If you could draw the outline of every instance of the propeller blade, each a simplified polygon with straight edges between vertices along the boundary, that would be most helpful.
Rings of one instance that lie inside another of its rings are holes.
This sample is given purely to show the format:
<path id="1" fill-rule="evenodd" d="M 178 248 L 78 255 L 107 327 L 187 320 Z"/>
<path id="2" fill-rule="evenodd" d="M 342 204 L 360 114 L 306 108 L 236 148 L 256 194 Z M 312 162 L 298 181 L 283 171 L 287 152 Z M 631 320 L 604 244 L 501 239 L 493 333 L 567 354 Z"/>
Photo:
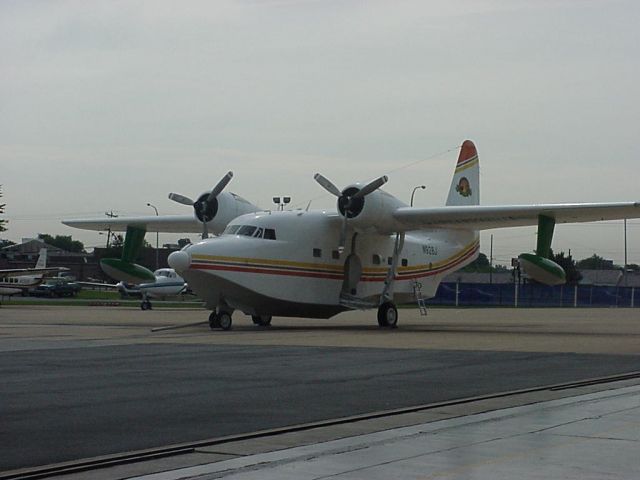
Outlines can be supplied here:
<path id="1" fill-rule="evenodd" d="M 363 197 L 371 193 L 380 187 L 388 181 L 388 177 L 385 175 L 374 180 L 369 183 L 362 188 L 350 198 L 355 199 Z"/>
<path id="2" fill-rule="evenodd" d="M 218 183 L 211 191 L 211 192 L 207 198 L 207 202 L 210 202 L 220 194 L 231 180 L 233 176 L 233 172 L 229 171 Z"/>
<path id="3" fill-rule="evenodd" d="M 194 201 L 187 197 L 180 194 L 174 193 L 169 193 L 168 198 L 178 203 L 185 205 L 192 206 L 194 203 Z"/>
<path id="4" fill-rule="evenodd" d="M 326 190 L 330 193 L 337 197 L 341 197 L 342 193 L 332 182 L 317 172 L 314 176 L 314 179 Z"/>

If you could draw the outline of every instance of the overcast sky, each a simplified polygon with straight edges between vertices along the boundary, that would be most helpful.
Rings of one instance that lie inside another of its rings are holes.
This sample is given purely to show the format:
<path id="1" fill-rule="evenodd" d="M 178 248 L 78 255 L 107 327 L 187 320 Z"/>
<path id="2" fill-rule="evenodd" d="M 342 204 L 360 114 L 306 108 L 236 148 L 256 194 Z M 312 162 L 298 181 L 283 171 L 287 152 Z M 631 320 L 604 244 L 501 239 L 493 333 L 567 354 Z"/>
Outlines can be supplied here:
<path id="1" fill-rule="evenodd" d="M 103 245 L 105 237 L 60 225 L 61 218 L 97 216 L 110 209 L 121 215 L 154 213 L 146 202 L 154 203 L 162 214 L 190 213 L 190 209 L 166 199 L 171 190 L 193 197 L 214 185 L 229 169 L 236 174 L 229 189 L 268 209 L 273 195 L 290 194 L 295 205 L 335 208 L 335 200 L 313 181 L 313 173 L 321 172 L 340 186 L 390 173 L 386 190 L 408 202 L 412 187 L 424 183 L 428 189 L 416 193 L 416 206 L 443 205 L 457 155 L 453 149 L 469 137 L 480 151 L 482 204 L 623 201 L 639 200 L 640 54 L 639 1 L 502 0 L 434 1 L 126 1 L 6 1 L 0 2 L 0 176 L 9 230 L 1 235 L 16 242 L 41 232 L 70 235 L 90 246 Z M 623 263 L 623 222 L 601 224 L 558 226 L 553 249 L 570 251 L 581 259 L 595 252 Z M 494 252 L 500 263 L 535 247 L 535 228 L 494 230 Z M 631 220 L 628 227 L 629 263 L 640 263 L 640 220 Z M 482 251 L 489 252 L 489 233 L 482 235 Z M 161 235 L 161 242 L 178 237 Z"/>

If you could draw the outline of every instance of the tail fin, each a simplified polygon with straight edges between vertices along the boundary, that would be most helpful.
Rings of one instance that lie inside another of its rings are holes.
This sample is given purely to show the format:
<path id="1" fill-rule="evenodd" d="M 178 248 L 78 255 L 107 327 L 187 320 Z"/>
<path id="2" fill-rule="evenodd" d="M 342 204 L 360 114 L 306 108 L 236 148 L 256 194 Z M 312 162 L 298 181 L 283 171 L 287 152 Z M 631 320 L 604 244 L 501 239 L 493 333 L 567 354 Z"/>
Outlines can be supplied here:
<path id="1" fill-rule="evenodd" d="M 462 145 L 453 177 L 447 200 L 445 205 L 452 206 L 478 205 L 480 197 L 479 180 L 479 166 L 477 150 L 473 142 L 469 140 L 465 140 Z"/>
<path id="2" fill-rule="evenodd" d="M 39 252 L 39 256 L 35 267 L 38 268 L 46 268 L 47 264 L 47 250 L 46 248 L 42 248 Z"/>

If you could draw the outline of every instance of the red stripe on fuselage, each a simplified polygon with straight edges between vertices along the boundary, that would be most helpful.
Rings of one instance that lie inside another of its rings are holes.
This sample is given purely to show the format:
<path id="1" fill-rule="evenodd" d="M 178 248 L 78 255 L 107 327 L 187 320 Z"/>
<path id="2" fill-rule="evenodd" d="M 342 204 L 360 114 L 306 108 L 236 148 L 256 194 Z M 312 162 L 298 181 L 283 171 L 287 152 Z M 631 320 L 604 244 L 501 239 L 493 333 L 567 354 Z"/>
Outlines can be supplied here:
<path id="1" fill-rule="evenodd" d="M 262 268 L 240 267 L 216 265 L 202 264 L 193 264 L 190 269 L 201 270 L 212 270 L 231 271 L 249 273 L 256 273 L 291 276 L 331 279 L 338 280 L 343 280 L 344 276 L 343 274 L 327 274 L 312 272 L 297 272 Z"/>
<path id="2" fill-rule="evenodd" d="M 344 274 L 337 274 L 284 270 L 279 270 L 267 268 L 262 268 L 222 265 L 200 264 L 193 264 L 190 269 L 199 270 L 212 270 L 275 275 L 338 280 L 344 280 Z M 475 254 L 480 249 L 478 244 L 466 254 L 457 260 L 449 264 L 436 269 L 425 272 L 424 271 L 411 274 L 409 273 L 400 273 L 395 276 L 395 280 L 401 281 L 427 277 L 442 273 L 453 268 L 466 260 Z M 367 277 L 366 274 L 362 276 L 361 281 L 366 282 L 382 282 L 386 279 L 386 275 L 382 276 L 371 276 Z"/>

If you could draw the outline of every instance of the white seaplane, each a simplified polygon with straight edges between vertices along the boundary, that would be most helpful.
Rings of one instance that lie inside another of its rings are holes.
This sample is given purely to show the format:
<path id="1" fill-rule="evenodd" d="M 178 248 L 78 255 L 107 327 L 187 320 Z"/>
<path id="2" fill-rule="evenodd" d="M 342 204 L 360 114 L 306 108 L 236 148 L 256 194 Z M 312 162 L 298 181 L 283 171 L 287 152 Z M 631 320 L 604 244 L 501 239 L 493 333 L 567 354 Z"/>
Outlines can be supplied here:
<path id="1" fill-rule="evenodd" d="M 479 230 L 532 225 L 538 225 L 536 253 L 524 253 L 519 256 L 521 267 L 535 280 L 551 285 L 565 282 L 565 274 L 562 268 L 548 258 L 555 224 L 619 219 L 640 217 L 640 202 L 479 206 L 479 166 L 476 148 L 469 139 L 462 144 L 445 207 L 413 208 L 379 188 L 388 181 L 385 175 L 365 184 L 356 183 L 341 190 L 319 173 L 314 179 L 337 199 L 337 212 L 311 210 L 263 211 L 236 195 L 222 191 L 233 176 L 230 171 L 211 192 L 206 192 L 195 202 L 181 195 L 169 194 L 171 199 L 194 207 L 195 216 L 147 217 L 64 221 L 65 225 L 92 230 L 126 229 L 125 250 L 132 250 L 141 243 L 146 231 L 181 232 L 204 230 L 202 240 L 170 255 L 168 262 L 212 311 L 209 320 L 211 328 L 229 329 L 232 325 L 232 313 L 237 310 L 251 316 L 257 325 L 269 325 L 273 316 L 286 316 L 327 318 L 350 309 L 376 309 L 380 327 L 395 327 L 399 319 L 396 305 L 417 302 L 423 308 L 425 299 L 435 295 L 438 285 L 446 275 L 472 262 L 479 253 Z M 132 271 L 132 255 L 115 262 L 124 270 Z M 221 234 L 208 239 L 208 231 Z"/>

